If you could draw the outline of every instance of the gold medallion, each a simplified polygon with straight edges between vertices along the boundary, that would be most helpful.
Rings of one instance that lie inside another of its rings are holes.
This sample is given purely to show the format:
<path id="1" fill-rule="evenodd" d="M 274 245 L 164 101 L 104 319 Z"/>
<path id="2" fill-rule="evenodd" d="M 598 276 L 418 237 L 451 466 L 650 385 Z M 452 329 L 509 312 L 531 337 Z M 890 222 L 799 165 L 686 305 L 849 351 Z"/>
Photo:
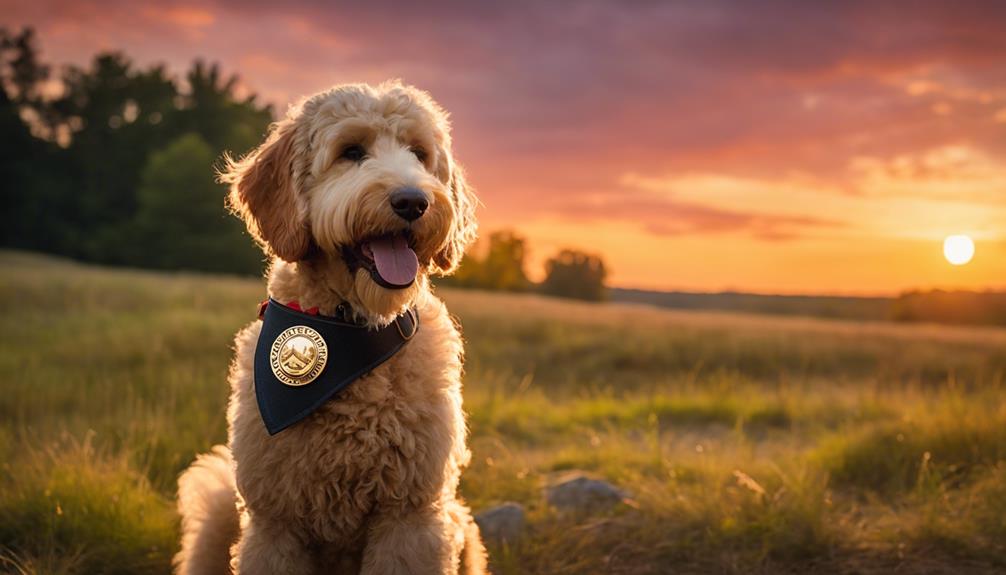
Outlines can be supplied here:
<path id="1" fill-rule="evenodd" d="M 294 326 L 282 332 L 271 345 L 270 360 L 271 368 L 275 376 L 283 383 L 290 386 L 301 386 L 312 382 L 320 375 L 326 364 L 328 356 L 327 344 L 318 332 L 306 326 Z"/>

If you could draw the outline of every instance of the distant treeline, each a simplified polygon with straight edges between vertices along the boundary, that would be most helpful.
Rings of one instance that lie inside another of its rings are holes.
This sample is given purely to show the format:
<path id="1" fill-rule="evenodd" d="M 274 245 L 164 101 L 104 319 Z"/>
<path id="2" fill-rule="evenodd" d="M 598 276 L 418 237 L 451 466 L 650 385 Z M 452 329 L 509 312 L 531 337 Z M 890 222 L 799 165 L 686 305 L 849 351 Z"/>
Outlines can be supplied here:
<path id="1" fill-rule="evenodd" d="M 216 66 L 196 62 L 182 79 L 169 75 L 161 65 L 139 69 L 122 53 L 97 54 L 87 68 L 68 66 L 56 73 L 39 59 L 37 41 L 31 29 L 14 32 L 0 28 L 0 177 L 4 207 L 0 246 L 42 251 L 99 263 L 168 269 L 189 269 L 238 273 L 259 273 L 263 259 L 237 220 L 224 212 L 225 189 L 214 181 L 214 165 L 225 151 L 240 156 L 262 138 L 273 116 L 269 106 L 257 103 L 254 95 L 239 95 L 237 77 L 224 77 Z"/>
<path id="2" fill-rule="evenodd" d="M 904 293 L 892 303 L 891 318 L 900 321 L 922 321 L 987 325 L 1006 325 L 1006 292 L 979 292 L 934 290 L 925 292 L 917 291 Z"/>
<path id="3" fill-rule="evenodd" d="M 439 283 L 457 287 L 516 292 L 536 292 L 548 295 L 591 301 L 602 301 L 608 299 L 608 290 L 606 285 L 607 269 L 600 256 L 585 253 L 572 249 L 563 249 L 545 262 L 545 279 L 540 283 L 534 283 L 526 276 L 525 265 L 528 244 L 524 238 L 511 231 L 498 231 L 491 234 L 467 254 L 455 276 L 438 280 Z"/>
<path id="4" fill-rule="evenodd" d="M 615 302 L 638 303 L 677 309 L 726 311 L 750 313 L 807 316 L 839 319 L 914 322 L 954 323 L 978 325 L 1006 325 L 1006 292 L 928 291 L 908 292 L 897 297 L 859 297 L 780 295 L 768 295 L 731 292 L 716 293 L 666 292 L 632 289 L 610 288 L 610 299 Z"/>

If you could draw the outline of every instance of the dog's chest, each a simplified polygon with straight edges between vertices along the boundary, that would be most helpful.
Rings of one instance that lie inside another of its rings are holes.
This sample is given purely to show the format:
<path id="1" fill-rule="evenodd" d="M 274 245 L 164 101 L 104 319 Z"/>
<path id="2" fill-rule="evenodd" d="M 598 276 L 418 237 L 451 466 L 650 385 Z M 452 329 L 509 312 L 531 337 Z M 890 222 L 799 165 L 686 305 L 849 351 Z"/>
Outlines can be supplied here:
<path id="1" fill-rule="evenodd" d="M 452 368 L 457 359 L 441 354 L 443 341 L 431 341 L 434 330 L 427 329 L 393 358 L 353 384 L 306 419 L 272 437 L 256 431 L 254 437 L 235 434 L 232 447 L 238 464 L 238 482 L 247 506 L 300 523 L 315 538 L 330 541 L 345 541 L 355 539 L 369 514 L 423 506 L 436 498 L 442 487 L 443 470 L 452 454 L 453 437 L 458 428 L 457 375 Z M 253 394 L 244 396 L 242 411 L 250 409 L 258 416 Z M 259 420 L 248 427 L 262 426 Z"/>

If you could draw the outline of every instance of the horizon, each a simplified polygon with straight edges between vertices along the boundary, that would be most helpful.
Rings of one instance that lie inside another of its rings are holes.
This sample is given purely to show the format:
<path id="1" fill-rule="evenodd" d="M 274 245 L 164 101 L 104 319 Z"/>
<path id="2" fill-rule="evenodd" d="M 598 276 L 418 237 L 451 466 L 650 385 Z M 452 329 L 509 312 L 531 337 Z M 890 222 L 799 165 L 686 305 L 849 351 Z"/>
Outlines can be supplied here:
<path id="1" fill-rule="evenodd" d="M 601 255 L 612 272 L 608 284 L 630 290 L 886 298 L 911 289 L 1006 290 L 1006 42 L 997 23 L 1006 20 L 1006 5 L 991 3 L 958 7 L 925 2 L 906 12 L 890 5 L 769 3 L 755 9 L 740 3 L 674 4 L 627 7 L 605 2 L 574 6 L 514 4 L 507 7 L 438 3 L 421 8 L 400 5 L 389 19 L 382 2 L 333 10 L 303 2 L 279 8 L 267 3 L 110 2 L 102 5 L 57 1 L 7 5 L 0 26 L 36 28 L 44 62 L 86 66 L 98 51 L 123 51 L 141 68 L 163 62 L 178 77 L 198 58 L 217 63 L 281 113 L 294 100 L 336 83 L 401 78 L 430 92 L 453 116 L 455 149 L 481 196 L 482 233 L 511 228 L 529 240 L 531 279 L 541 280 L 543 260 L 565 246 Z M 952 266 L 943 255 L 943 239 L 961 233 L 975 240 L 974 260 Z M 425 26 L 408 26 L 421 17 Z"/>

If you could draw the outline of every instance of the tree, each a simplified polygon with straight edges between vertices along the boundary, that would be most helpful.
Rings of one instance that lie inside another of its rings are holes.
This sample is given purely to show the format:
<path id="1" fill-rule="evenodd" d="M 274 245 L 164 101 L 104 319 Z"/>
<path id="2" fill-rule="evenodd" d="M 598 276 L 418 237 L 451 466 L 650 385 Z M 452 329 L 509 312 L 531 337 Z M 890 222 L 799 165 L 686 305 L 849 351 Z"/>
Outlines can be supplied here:
<path id="1" fill-rule="evenodd" d="M 61 206 L 77 235 L 65 249 L 69 255 L 89 260 L 120 264 L 136 264 L 126 256 L 129 246 L 120 233 L 135 218 L 140 173 L 151 151 L 164 147 L 176 134 L 170 120 L 178 90 L 161 66 L 136 71 L 127 57 L 117 52 L 96 56 L 90 69 L 68 67 L 63 76 L 64 94 L 52 103 L 52 132 L 65 139 L 62 143 L 67 146 L 68 166 L 74 182 Z"/>
<path id="2" fill-rule="evenodd" d="M 528 288 L 529 283 L 524 268 L 524 264 L 526 253 L 526 240 L 510 231 L 497 231 L 490 235 L 488 254 L 483 262 L 483 282 L 487 288 L 506 291 L 522 291 Z"/>
<path id="3" fill-rule="evenodd" d="M 68 189 L 70 179 L 64 169 L 66 156 L 56 145 L 33 136 L 34 131 L 44 131 L 45 103 L 41 96 L 41 84 L 49 78 L 49 68 L 39 62 L 34 32 L 28 27 L 16 35 L 0 28 L 0 183 L 0 200 L 4 207 L 4 216 L 0 230 L 0 244 L 22 248 L 55 251 L 65 244 L 65 213 L 58 208 L 63 190 Z"/>
<path id="4" fill-rule="evenodd" d="M 132 231 L 133 240 L 127 244 L 136 252 L 128 254 L 130 260 L 144 263 L 146 267 L 250 273 L 261 272 L 262 254 L 244 232 L 243 224 L 223 211 L 226 188 L 213 181 L 213 164 L 217 156 L 210 145 L 197 134 L 190 133 L 182 136 L 160 151 L 153 153 L 143 170 L 138 195 L 139 209 Z"/>
<path id="5" fill-rule="evenodd" d="M 138 68 L 122 53 L 97 54 L 88 67 L 69 66 L 61 73 L 62 94 L 46 98 L 42 86 L 49 78 L 49 68 L 38 61 L 34 33 L 28 28 L 15 36 L 0 29 L 0 177 L 3 181 L 4 223 L 0 245 L 47 251 L 91 261 L 139 266 L 153 265 L 141 239 L 153 241 L 154 235 L 138 235 L 148 222 L 140 222 L 143 201 L 149 214 L 149 198 L 141 200 L 139 191 L 153 152 L 163 151 L 186 134 L 196 134 L 210 150 L 211 161 L 201 163 L 207 183 L 213 177 L 212 160 L 227 151 L 240 156 L 260 140 L 273 116 L 270 106 L 257 104 L 254 95 L 238 96 L 238 77 L 224 77 L 217 65 L 195 62 L 182 85 L 161 66 Z M 233 266 L 221 259 L 219 269 L 259 269 L 240 258 Z M 222 201 L 215 204 L 216 214 L 222 219 L 225 213 Z M 178 215 L 197 219 L 198 210 Z M 185 224 L 190 230 L 199 225 L 196 220 Z M 197 151 L 189 144 L 187 154 Z"/>
<path id="6" fill-rule="evenodd" d="M 480 259 L 476 253 L 467 254 L 461 266 L 453 278 L 445 278 L 447 284 L 483 289 L 509 291 L 525 291 L 530 285 L 524 267 L 526 252 L 526 240 L 511 231 L 497 231 L 490 235 L 485 255 Z"/>
<path id="7" fill-rule="evenodd" d="M 0 27 L 0 75 L 0 79 L 9 100 L 19 107 L 39 106 L 43 101 L 41 93 L 41 86 L 49 78 L 50 68 L 39 61 L 34 30 L 26 27 L 19 33 L 13 34 Z"/>
<path id="8" fill-rule="evenodd" d="M 556 296 L 593 301 L 603 301 L 607 296 L 605 285 L 605 280 L 607 273 L 606 268 L 600 257 L 568 249 L 562 251 L 554 257 L 548 260 L 545 267 L 546 277 L 542 285 L 543 293 Z"/>
<path id="9" fill-rule="evenodd" d="M 198 132 L 214 150 L 227 151 L 239 156 L 259 143 L 273 117 L 271 105 L 259 106 L 253 93 L 242 98 L 237 95 L 240 82 L 236 74 L 225 78 L 217 64 L 207 64 L 198 59 L 186 75 L 188 89 L 181 101 L 181 108 L 177 114 L 179 123 L 185 132 Z"/>

